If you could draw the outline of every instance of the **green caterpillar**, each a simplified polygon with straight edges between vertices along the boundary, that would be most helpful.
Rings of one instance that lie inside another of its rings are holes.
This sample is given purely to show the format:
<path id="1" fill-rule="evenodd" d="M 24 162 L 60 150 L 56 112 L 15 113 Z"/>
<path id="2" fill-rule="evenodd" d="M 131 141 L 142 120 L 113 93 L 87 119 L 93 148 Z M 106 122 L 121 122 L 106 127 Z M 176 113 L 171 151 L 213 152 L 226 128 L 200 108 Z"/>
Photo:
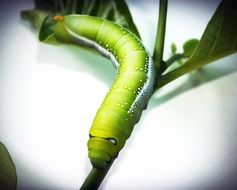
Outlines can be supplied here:
<path id="1" fill-rule="evenodd" d="M 89 133 L 90 137 L 88 143 L 89 157 L 93 166 L 99 169 L 105 167 L 110 161 L 116 157 L 131 134 L 134 126 L 139 120 L 143 111 L 146 107 L 149 99 L 152 94 L 154 80 L 155 78 L 155 71 L 152 59 L 145 49 L 140 40 L 134 35 L 126 29 L 114 23 L 101 18 L 83 15 L 69 15 L 67 16 L 55 16 L 54 19 L 57 23 L 54 29 L 55 38 L 66 43 L 79 43 L 94 48 L 100 53 L 106 57 L 111 59 L 112 62 L 117 69 L 117 75 L 115 80 L 104 100 L 95 117 Z"/>

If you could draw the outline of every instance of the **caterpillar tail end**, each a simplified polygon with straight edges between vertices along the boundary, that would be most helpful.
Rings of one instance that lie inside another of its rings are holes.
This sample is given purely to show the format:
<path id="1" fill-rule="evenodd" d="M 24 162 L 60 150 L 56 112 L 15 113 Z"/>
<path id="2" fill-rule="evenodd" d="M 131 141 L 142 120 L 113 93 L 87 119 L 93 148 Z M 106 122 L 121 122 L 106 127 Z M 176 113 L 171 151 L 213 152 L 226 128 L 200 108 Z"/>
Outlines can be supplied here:
<path id="1" fill-rule="evenodd" d="M 107 163 L 103 160 L 95 158 L 90 160 L 92 165 L 93 165 L 94 168 L 100 169 L 104 169 L 107 165 Z"/>
<path id="2" fill-rule="evenodd" d="M 89 151 L 89 155 L 90 161 L 93 166 L 94 167 L 98 169 L 103 169 L 107 166 L 108 162 L 105 160 L 109 160 L 110 159 L 107 153 L 104 152 L 100 150 L 92 149 L 93 150 Z"/>

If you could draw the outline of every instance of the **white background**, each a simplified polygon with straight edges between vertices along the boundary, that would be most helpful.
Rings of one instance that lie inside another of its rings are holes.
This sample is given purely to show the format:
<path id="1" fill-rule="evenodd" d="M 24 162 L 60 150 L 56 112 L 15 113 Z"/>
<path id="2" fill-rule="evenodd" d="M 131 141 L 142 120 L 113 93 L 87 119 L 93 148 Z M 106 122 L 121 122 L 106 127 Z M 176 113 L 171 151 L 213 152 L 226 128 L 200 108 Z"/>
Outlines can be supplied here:
<path id="1" fill-rule="evenodd" d="M 10 2 L 1 5 L 0 50 L 0 140 L 7 146 L 16 165 L 18 177 L 18 189 L 78 189 L 91 168 L 87 154 L 87 147 L 88 133 L 91 123 L 96 112 L 114 78 L 116 73 L 109 61 L 84 49 L 70 46 L 53 46 L 41 43 L 37 39 L 36 33 L 19 16 L 19 11 L 33 8 L 33 3 L 26 1 Z M 146 189 L 172 190 L 199 189 L 222 189 L 235 186 L 234 177 L 237 172 L 236 150 L 237 146 L 235 117 L 237 112 L 236 101 L 237 94 L 236 83 L 237 75 L 236 54 L 214 63 L 197 72 L 182 77 L 158 92 L 152 97 L 147 110 L 143 114 L 142 119 L 136 127 L 131 137 L 115 162 L 101 188 L 114 190 L 129 189 L 141 190 Z M 169 5 L 165 53 L 165 59 L 170 56 L 170 44 L 175 41 L 180 51 L 184 41 L 194 37 L 199 38 L 220 0 L 208 1 L 195 1 L 182 0 L 170 1 Z M 158 1 L 128 1 L 132 13 L 146 47 L 152 52 L 155 36 L 158 5 Z"/>

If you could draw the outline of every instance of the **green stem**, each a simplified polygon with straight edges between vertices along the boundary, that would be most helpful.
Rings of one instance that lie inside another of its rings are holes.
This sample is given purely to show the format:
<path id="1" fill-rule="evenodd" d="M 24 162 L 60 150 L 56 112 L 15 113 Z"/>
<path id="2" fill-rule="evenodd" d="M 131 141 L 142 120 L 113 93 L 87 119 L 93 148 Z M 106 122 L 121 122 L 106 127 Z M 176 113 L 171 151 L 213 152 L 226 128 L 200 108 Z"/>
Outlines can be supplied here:
<path id="1" fill-rule="evenodd" d="M 154 61 L 156 68 L 158 74 L 162 72 L 164 64 L 163 63 L 163 54 L 165 38 L 166 19 L 167 11 L 168 0 L 160 0 L 159 13 L 159 17 L 158 21 L 156 38 L 155 42 L 155 46 L 153 56 Z"/>
<path id="2" fill-rule="evenodd" d="M 217 60 L 233 53 L 235 53 L 235 50 L 231 51 L 228 51 L 230 52 L 224 54 L 220 54 L 217 56 L 210 57 L 203 59 L 190 59 L 183 64 L 183 65 L 178 68 L 171 71 L 164 75 L 159 77 L 159 79 L 154 86 L 153 91 L 154 92 L 160 88 L 166 85 L 172 81 L 183 75 L 200 68 L 204 66 L 205 65 Z"/>
<path id="3" fill-rule="evenodd" d="M 103 180 L 108 172 L 114 160 L 112 160 L 107 166 L 106 168 L 98 170 L 99 169 L 93 168 L 92 168 L 89 174 L 82 185 L 80 189 L 81 190 L 94 190 L 98 189 Z"/>
<path id="4" fill-rule="evenodd" d="M 165 60 L 166 65 L 166 69 L 167 68 L 173 64 L 175 62 L 185 57 L 183 56 L 185 55 L 178 53 L 173 55 L 166 61 Z"/>
<path id="5" fill-rule="evenodd" d="M 156 79 L 156 80 L 153 87 L 153 94 L 159 89 L 177 78 L 188 72 L 192 70 L 193 69 L 189 67 L 187 68 L 184 67 L 184 69 L 182 66 L 172 71 L 167 73 L 168 74 L 162 75 L 162 74 L 165 70 L 175 62 L 183 58 L 183 54 L 175 54 L 169 58 L 165 63 L 165 65 L 164 70 L 160 73 Z"/>

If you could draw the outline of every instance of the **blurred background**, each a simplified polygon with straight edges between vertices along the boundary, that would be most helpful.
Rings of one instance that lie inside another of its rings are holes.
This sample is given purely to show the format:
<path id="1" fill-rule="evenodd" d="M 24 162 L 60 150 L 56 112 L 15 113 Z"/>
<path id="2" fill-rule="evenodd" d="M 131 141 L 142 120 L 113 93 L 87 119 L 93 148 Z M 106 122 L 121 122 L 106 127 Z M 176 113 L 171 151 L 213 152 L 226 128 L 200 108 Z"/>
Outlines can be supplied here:
<path id="1" fill-rule="evenodd" d="M 84 180 L 91 168 L 87 154 L 87 148 L 88 132 L 94 116 L 104 97 L 115 77 L 116 72 L 109 60 L 89 52 L 85 49 L 66 45 L 54 46 L 40 43 L 37 38 L 37 33 L 24 21 L 20 17 L 20 11 L 34 8 L 31 0 L 17 0 L 1 1 L 0 14 L 0 139 L 8 148 L 17 169 L 19 190 L 32 189 L 78 189 Z M 100 189 L 119 190 L 123 189 L 140 190 L 146 189 L 163 190 L 208 190 L 237 189 L 237 141 L 236 137 L 237 131 L 236 121 L 237 109 L 236 103 L 237 91 L 236 85 L 237 75 L 237 55 L 232 55 L 180 78 L 160 90 L 152 97 L 148 107 L 127 143 L 112 167 Z M 220 0 L 205 1 L 173 0 L 169 2 L 165 51 L 164 57 L 168 58 L 171 54 L 170 46 L 173 41 L 178 45 L 178 51 L 182 51 L 182 43 L 191 38 L 200 38 L 210 18 L 219 4 Z M 128 0 L 128 4 L 145 46 L 152 54 L 155 39 L 159 0 L 142 1 Z"/>

